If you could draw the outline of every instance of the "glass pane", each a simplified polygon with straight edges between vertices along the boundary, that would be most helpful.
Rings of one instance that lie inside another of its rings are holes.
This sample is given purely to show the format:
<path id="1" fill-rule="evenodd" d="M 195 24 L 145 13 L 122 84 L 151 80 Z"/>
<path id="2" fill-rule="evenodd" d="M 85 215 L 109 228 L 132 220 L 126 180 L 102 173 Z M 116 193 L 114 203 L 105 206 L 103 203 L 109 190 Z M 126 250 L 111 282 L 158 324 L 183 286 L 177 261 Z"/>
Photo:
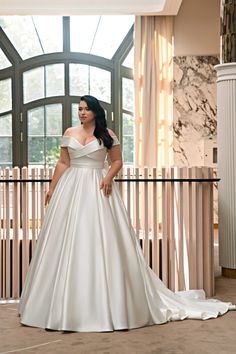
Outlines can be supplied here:
<path id="1" fill-rule="evenodd" d="M 28 111 L 28 136 L 37 136 L 41 135 L 44 136 L 44 130 L 45 132 L 44 125 L 44 107 L 40 107 Z"/>
<path id="2" fill-rule="evenodd" d="M 91 50 L 91 54 L 98 55 L 106 58 L 111 59 L 122 42 L 130 29 L 134 22 L 134 16 L 130 16 L 126 15 L 124 16 L 118 15 L 120 16 L 102 16 L 94 38 L 93 45 Z"/>
<path id="3" fill-rule="evenodd" d="M 1 116 L 0 119 L 0 136 L 12 136 L 12 117 L 9 113 L 9 115 Z"/>
<path id="4" fill-rule="evenodd" d="M 72 103 L 72 126 L 77 126 L 81 124 L 78 116 L 78 105 L 79 105 L 78 103 L 74 103 L 73 105 Z"/>
<path id="5" fill-rule="evenodd" d="M 134 84 L 133 80 L 125 78 L 122 78 L 122 108 L 129 111 L 133 112 L 134 110 Z"/>
<path id="6" fill-rule="evenodd" d="M 0 18 L 0 24 L 12 43 L 23 59 L 26 59 L 30 57 L 46 53 L 53 52 L 62 51 L 62 21 L 61 17 L 47 16 L 38 16 L 34 17 L 26 16 L 5 16 Z"/>
<path id="7" fill-rule="evenodd" d="M 53 104 L 51 105 L 47 105 L 46 108 L 46 135 L 57 135 L 61 136 L 62 134 L 62 105 L 60 104 Z"/>
<path id="8" fill-rule="evenodd" d="M 69 68 L 70 82 L 70 95 L 81 96 L 88 93 L 88 67 L 87 65 L 79 64 L 70 64 Z"/>
<path id="9" fill-rule="evenodd" d="M 28 161 L 31 165 L 31 163 L 38 164 L 44 164 L 44 138 L 42 137 L 28 137 Z"/>
<path id="10" fill-rule="evenodd" d="M 1 166 L 5 166 L 12 165 L 12 138 L 10 137 L 0 137 L 0 164 Z"/>
<path id="11" fill-rule="evenodd" d="M 30 164 L 45 164 L 45 159 L 47 164 L 54 166 L 55 160 L 58 155 L 59 146 L 62 133 L 62 104 L 51 104 L 44 107 L 40 107 L 33 109 L 28 112 L 28 160 Z M 44 123 L 46 118 L 46 124 Z"/>
<path id="12" fill-rule="evenodd" d="M 59 146 L 61 141 L 61 137 L 47 137 L 46 140 L 46 164 L 49 166 L 55 166 L 59 158 L 60 152 Z"/>
<path id="13" fill-rule="evenodd" d="M 74 16 L 70 17 L 70 35 L 71 47 L 71 51 L 75 52 L 90 53 L 94 36 L 95 35 L 98 24 L 99 24 L 100 16 Z M 86 27 L 86 35 L 84 35 L 84 31 Z"/>
<path id="14" fill-rule="evenodd" d="M 127 164 L 133 164 L 134 160 L 134 140 L 133 136 L 123 136 L 123 149 L 124 163 Z"/>
<path id="15" fill-rule="evenodd" d="M 71 22 L 71 51 L 75 51 L 97 55 L 110 59 L 111 59 L 118 48 L 122 42 L 124 38 L 134 22 L 134 16 L 130 15 L 131 16 L 126 15 L 124 16 L 107 15 L 103 16 L 78 16 L 70 18 Z M 86 28 L 86 36 L 83 34 Z"/>
<path id="16" fill-rule="evenodd" d="M 128 114 L 123 113 L 123 134 L 126 135 L 132 135 L 133 137 L 134 133 L 134 120 L 133 116 L 132 116 Z"/>
<path id="17" fill-rule="evenodd" d="M 109 71 L 94 67 L 90 67 L 90 94 L 94 96 L 98 99 L 109 103 L 111 102 L 111 74 Z"/>
<path id="18" fill-rule="evenodd" d="M 45 97 L 44 88 L 44 67 L 38 67 L 38 68 L 27 71 L 23 74 L 23 87 L 24 103 L 25 103 Z"/>
<path id="19" fill-rule="evenodd" d="M 52 64 L 54 65 L 50 65 L 46 66 L 46 95 L 47 97 L 64 95 L 64 64 Z"/>
<path id="20" fill-rule="evenodd" d="M 7 79 L 5 80 L 1 80 L 0 83 L 0 113 L 6 112 L 12 109 L 12 96 L 11 83 L 11 79 Z"/>
<path id="21" fill-rule="evenodd" d="M 0 49 L 0 70 L 11 66 L 12 65 L 3 52 L 1 48 Z"/>
<path id="22" fill-rule="evenodd" d="M 134 69 L 134 47 L 132 47 L 132 48 L 127 56 L 123 62 L 122 65 L 129 68 Z"/>
<path id="23" fill-rule="evenodd" d="M 4 31 L 12 43 L 23 59 L 26 59 L 33 56 L 38 55 L 43 53 L 39 40 L 36 33 L 32 19 L 30 16 L 5 16 L 0 18 L 1 24 Z"/>
<path id="24" fill-rule="evenodd" d="M 63 50 L 63 28 L 62 17 L 60 16 L 34 16 L 33 15 L 32 20 L 34 23 L 35 28 L 39 37 L 42 48 L 43 53 L 46 53 L 59 52 Z"/>

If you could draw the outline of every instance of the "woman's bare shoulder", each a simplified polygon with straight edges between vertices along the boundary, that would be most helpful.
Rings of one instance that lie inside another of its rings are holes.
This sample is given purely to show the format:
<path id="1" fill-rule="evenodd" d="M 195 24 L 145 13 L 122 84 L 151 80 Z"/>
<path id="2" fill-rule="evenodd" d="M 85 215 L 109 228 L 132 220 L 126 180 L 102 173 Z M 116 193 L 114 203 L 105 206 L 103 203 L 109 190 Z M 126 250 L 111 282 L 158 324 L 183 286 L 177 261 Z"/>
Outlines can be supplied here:
<path id="1" fill-rule="evenodd" d="M 74 134 L 79 132 L 80 131 L 80 127 L 70 127 L 66 129 L 64 133 L 64 136 L 73 136 Z"/>

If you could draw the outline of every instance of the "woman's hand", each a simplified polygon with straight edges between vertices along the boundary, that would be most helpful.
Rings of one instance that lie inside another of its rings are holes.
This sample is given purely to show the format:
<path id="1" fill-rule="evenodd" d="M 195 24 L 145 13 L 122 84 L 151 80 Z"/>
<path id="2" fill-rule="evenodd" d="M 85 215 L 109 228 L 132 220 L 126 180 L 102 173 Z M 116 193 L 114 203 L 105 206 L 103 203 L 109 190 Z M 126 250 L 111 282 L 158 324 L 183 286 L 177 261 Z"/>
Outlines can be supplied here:
<path id="1" fill-rule="evenodd" d="M 53 193 L 53 191 L 49 189 L 46 195 L 45 202 L 45 206 L 49 203 Z"/>
<path id="2" fill-rule="evenodd" d="M 105 177 L 101 180 L 100 185 L 100 189 L 103 189 L 103 192 L 106 197 L 109 197 L 110 193 L 111 195 L 112 189 L 112 178 L 106 177 Z"/>

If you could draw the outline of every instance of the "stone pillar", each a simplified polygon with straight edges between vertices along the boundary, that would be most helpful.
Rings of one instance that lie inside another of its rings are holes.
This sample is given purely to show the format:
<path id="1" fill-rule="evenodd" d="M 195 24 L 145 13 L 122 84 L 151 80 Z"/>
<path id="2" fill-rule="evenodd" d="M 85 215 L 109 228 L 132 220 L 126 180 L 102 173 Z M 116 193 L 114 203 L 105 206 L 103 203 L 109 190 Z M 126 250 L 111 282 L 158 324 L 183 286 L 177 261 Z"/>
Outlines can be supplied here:
<path id="1" fill-rule="evenodd" d="M 222 275 L 236 278 L 236 63 L 225 63 L 215 66 L 217 73 L 217 121 L 218 159 L 218 174 L 221 179 L 219 183 L 219 248 L 220 264 L 222 268 Z"/>

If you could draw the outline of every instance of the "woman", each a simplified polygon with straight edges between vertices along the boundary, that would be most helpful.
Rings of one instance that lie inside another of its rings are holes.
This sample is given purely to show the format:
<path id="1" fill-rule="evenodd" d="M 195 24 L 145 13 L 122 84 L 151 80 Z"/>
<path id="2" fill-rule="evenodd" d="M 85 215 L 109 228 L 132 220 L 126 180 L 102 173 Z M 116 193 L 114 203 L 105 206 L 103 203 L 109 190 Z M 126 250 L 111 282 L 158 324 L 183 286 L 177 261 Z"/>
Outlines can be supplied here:
<path id="1" fill-rule="evenodd" d="M 201 319 L 214 318 L 236 307 L 230 303 L 204 299 L 205 295 L 203 290 L 174 293 L 170 291 L 147 265 L 124 205 L 113 179 L 122 166 L 122 155 L 117 137 L 112 130 L 107 128 L 104 110 L 96 98 L 87 95 L 82 97 L 79 106 L 79 116 L 82 126 L 67 129 L 62 139 L 61 152 L 46 199 L 48 205 L 43 223 L 21 296 L 19 310 L 22 324 L 48 329 L 91 332 L 109 331 L 135 328 L 188 318 Z M 111 166 L 108 170 L 104 164 L 107 154 L 111 161 Z"/>

